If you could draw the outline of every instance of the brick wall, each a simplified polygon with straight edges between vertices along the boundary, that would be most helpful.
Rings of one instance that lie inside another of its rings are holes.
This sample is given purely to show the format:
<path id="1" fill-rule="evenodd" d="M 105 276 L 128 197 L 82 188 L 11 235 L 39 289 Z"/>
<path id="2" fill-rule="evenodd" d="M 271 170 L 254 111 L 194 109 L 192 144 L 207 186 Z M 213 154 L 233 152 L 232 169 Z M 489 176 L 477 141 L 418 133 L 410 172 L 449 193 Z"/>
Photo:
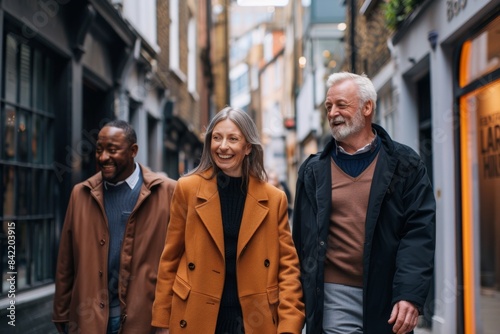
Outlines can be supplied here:
<path id="1" fill-rule="evenodd" d="M 356 73 L 360 73 L 364 72 L 370 77 L 375 76 L 380 70 L 390 59 L 390 53 L 387 45 L 387 41 L 390 37 L 391 33 L 386 26 L 383 9 L 383 5 L 384 1 L 378 0 L 374 6 L 363 15 L 359 12 L 364 0 L 358 0 L 356 6 L 356 20 L 355 27 L 351 26 L 350 2 L 347 2 L 347 18 L 346 22 L 348 27 L 345 38 L 346 48 L 346 60 L 341 70 L 351 70 L 351 33 L 355 30 Z"/>
<path id="2" fill-rule="evenodd" d="M 175 102 L 174 112 L 176 116 L 180 117 L 186 124 L 190 124 L 196 133 L 200 128 L 200 119 L 199 100 L 188 91 L 187 79 L 188 71 L 188 24 L 190 15 L 196 18 L 197 14 L 196 12 L 197 8 L 192 1 L 187 1 L 179 0 L 179 69 L 186 76 L 182 78 L 171 71 L 169 55 L 170 46 L 169 25 L 170 27 L 169 4 L 169 0 L 157 0 L 158 30 L 158 43 L 161 49 L 158 62 L 161 80 L 167 85 L 169 92 L 167 97 Z M 197 58 L 199 63 L 199 52 L 197 52 Z"/>

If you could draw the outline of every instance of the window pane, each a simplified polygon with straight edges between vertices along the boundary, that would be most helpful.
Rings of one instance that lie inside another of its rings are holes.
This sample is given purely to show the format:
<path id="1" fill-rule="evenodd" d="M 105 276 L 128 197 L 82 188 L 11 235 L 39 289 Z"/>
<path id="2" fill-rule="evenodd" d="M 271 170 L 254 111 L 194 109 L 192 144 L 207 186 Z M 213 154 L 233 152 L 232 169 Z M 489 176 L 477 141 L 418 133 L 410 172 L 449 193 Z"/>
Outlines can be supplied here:
<path id="1" fill-rule="evenodd" d="M 17 139 L 17 150 L 18 148 L 17 156 L 17 160 L 19 161 L 28 162 L 28 139 L 30 127 L 29 129 L 28 113 L 24 112 L 18 112 Z"/>
<path id="2" fill-rule="evenodd" d="M 29 282 L 28 278 L 29 250 L 30 246 L 29 237 L 29 231 L 28 226 L 26 222 L 16 222 L 16 251 L 17 279 L 17 288 L 20 289 L 28 287 Z"/>
<path id="3" fill-rule="evenodd" d="M 500 103 L 500 81 L 496 81 L 460 98 L 461 127 L 460 132 L 461 140 L 462 198 L 462 212 L 464 260 L 464 271 L 473 271 L 476 267 L 481 271 L 477 281 L 464 275 L 465 293 L 479 289 L 478 300 L 470 298 L 476 305 L 470 302 L 463 306 L 480 312 L 475 317 L 480 320 L 484 333 L 494 333 L 499 326 L 494 323 L 492 315 L 499 311 L 495 306 L 495 300 L 500 294 L 500 243 L 496 240 L 500 239 L 500 207 L 497 202 L 500 197 L 500 113 L 497 108 Z M 473 290 L 467 287 L 473 285 Z M 475 263 L 476 258 L 480 263 Z"/>
<path id="4" fill-rule="evenodd" d="M 41 169 L 39 170 L 34 170 L 32 183 L 33 187 L 31 190 L 31 205 L 33 214 L 39 214 L 48 215 L 52 214 L 54 209 L 53 205 L 54 201 L 53 196 L 53 186 L 48 185 L 53 185 L 52 172 L 53 171 Z"/>
<path id="5" fill-rule="evenodd" d="M 53 233 L 52 228 L 53 225 L 50 220 L 32 222 L 35 227 L 33 236 L 32 259 L 33 257 L 32 270 L 32 275 L 31 282 L 39 282 L 51 277 L 52 267 L 52 258 L 51 253 L 52 237 Z"/>
<path id="6" fill-rule="evenodd" d="M 15 160 L 16 144 L 16 111 L 12 106 L 5 106 L 4 114 L 5 118 L 4 118 L 3 122 L 5 129 L 3 132 L 4 138 L 3 142 L 5 147 L 2 151 L 2 157 L 6 160 Z"/>
<path id="7" fill-rule="evenodd" d="M 25 44 L 21 44 L 20 51 L 20 104 L 31 108 L 31 54 L 30 47 Z"/>
<path id="8" fill-rule="evenodd" d="M 15 168 L 12 166 L 4 165 L 3 168 L 2 178 L 3 204 L 3 217 L 14 216 L 15 210 Z"/>
<path id="9" fill-rule="evenodd" d="M 460 64 L 460 85 L 462 87 L 483 76 L 499 68 L 500 68 L 500 42 L 498 44 L 500 27 L 500 16 L 486 26 L 478 35 L 464 43 L 462 50 Z"/>
<path id="10" fill-rule="evenodd" d="M 55 94 L 53 90 L 54 88 L 54 84 L 45 84 L 54 82 L 53 72 L 54 72 L 53 60 L 47 57 L 45 59 L 45 71 L 44 82 L 43 87 L 45 88 L 44 97 L 43 96 L 44 103 L 42 106 L 42 110 L 53 115 L 54 111 L 54 102 Z"/>
<path id="11" fill-rule="evenodd" d="M 17 176 L 17 184 L 16 191 L 17 189 L 16 203 L 17 201 L 16 214 L 17 216 L 28 215 L 29 213 L 29 195 L 31 191 L 30 175 L 31 173 L 29 169 L 23 168 L 18 168 L 16 178 Z"/>
<path id="12" fill-rule="evenodd" d="M 0 196 L 3 202 L 0 206 L 0 218 L 4 228 L 0 232 L 0 254 L 2 265 L 2 276 L 4 280 L 0 293 L 4 296 L 8 290 L 7 281 L 8 266 L 6 224 L 15 222 L 16 250 L 17 291 L 25 290 L 43 282 L 50 282 L 54 275 L 54 249 L 56 242 L 55 225 L 55 200 L 53 195 L 57 182 L 53 169 L 46 169 L 54 160 L 54 102 L 56 98 L 54 79 L 57 62 L 50 58 L 44 51 L 35 49 L 29 40 L 21 38 L 13 34 L 3 36 L 5 41 L 2 68 L 3 73 L 2 82 L 4 88 L 0 108 L 0 143 L 2 147 L 0 152 Z M 48 219 L 35 220 L 39 214 Z"/>
<path id="13" fill-rule="evenodd" d="M 43 135 L 47 136 L 49 135 L 44 128 L 45 118 L 34 114 L 33 117 L 33 126 L 31 134 L 32 139 L 31 140 L 31 150 L 32 162 L 37 163 L 44 163 L 44 149 L 43 144 L 44 140 Z"/>
<path id="14" fill-rule="evenodd" d="M 37 50 L 35 50 L 33 56 L 33 100 L 34 108 L 39 110 L 43 110 L 45 105 L 45 99 L 44 101 L 45 96 L 44 91 L 45 88 L 43 71 L 44 71 L 43 61 L 43 57 L 41 53 Z"/>
<path id="15" fill-rule="evenodd" d="M 56 209 L 56 201 L 55 197 L 56 192 L 55 188 L 57 187 L 56 178 L 55 174 L 54 174 L 53 170 L 45 170 L 44 173 L 44 178 L 45 182 L 47 185 L 44 189 L 50 189 L 49 193 L 50 195 L 47 199 L 44 207 L 47 214 L 54 214 L 54 213 Z"/>
<path id="16" fill-rule="evenodd" d="M 32 172 L 32 180 L 31 184 L 32 186 L 30 194 L 31 198 L 31 207 L 30 214 L 35 215 L 42 214 L 42 209 L 44 208 L 40 205 L 48 196 L 44 193 L 42 196 L 40 190 L 46 188 L 42 188 L 40 183 L 42 176 L 43 170 L 34 169 Z"/>
<path id="17" fill-rule="evenodd" d="M 54 161 L 54 120 L 52 119 L 46 119 L 46 134 L 44 137 L 43 145 L 44 149 L 42 150 L 46 153 L 44 153 L 44 164 L 52 164 Z"/>
<path id="18" fill-rule="evenodd" d="M 18 90 L 17 85 L 18 79 L 17 56 L 17 42 L 15 38 L 10 35 L 7 35 L 6 40 L 5 71 L 5 100 L 12 102 L 17 102 L 17 92 Z"/>

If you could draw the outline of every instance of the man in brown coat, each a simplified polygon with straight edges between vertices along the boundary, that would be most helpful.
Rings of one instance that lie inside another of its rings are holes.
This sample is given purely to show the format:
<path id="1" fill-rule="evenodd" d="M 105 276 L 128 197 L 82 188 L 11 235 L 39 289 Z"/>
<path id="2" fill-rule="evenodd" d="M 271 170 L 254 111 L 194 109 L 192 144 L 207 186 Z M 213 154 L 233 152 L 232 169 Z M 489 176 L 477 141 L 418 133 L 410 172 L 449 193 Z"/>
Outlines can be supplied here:
<path id="1" fill-rule="evenodd" d="M 89 179 L 75 186 L 71 195 L 61 236 L 56 276 L 56 290 L 54 298 L 53 321 L 60 333 L 79 333 L 112 334 L 116 333 L 131 334 L 152 332 L 151 323 L 151 312 L 155 289 L 159 259 L 163 249 L 170 212 L 170 202 L 176 182 L 152 171 L 134 161 L 138 148 L 135 131 L 129 124 L 123 121 L 112 121 L 104 126 L 98 134 L 96 158 L 100 171 Z"/>

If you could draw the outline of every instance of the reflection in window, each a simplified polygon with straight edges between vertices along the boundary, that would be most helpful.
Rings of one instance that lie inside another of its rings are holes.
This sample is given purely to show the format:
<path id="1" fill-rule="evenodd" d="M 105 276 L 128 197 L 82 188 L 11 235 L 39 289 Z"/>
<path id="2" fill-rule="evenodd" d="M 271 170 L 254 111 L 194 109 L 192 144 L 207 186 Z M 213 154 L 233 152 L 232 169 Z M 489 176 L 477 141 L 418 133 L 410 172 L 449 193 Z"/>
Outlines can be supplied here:
<path id="1" fill-rule="evenodd" d="M 28 161 L 28 129 L 29 131 L 28 122 L 28 114 L 24 112 L 19 112 L 19 116 L 17 119 L 18 122 L 17 127 L 17 144 L 18 152 L 17 159 L 24 162 Z"/>
<path id="2" fill-rule="evenodd" d="M 20 97 L 19 101 L 21 105 L 26 106 L 31 106 L 31 54 L 29 46 L 25 44 L 21 44 L 20 51 Z"/>
<path id="3" fill-rule="evenodd" d="M 2 178 L 3 200 L 4 198 L 3 205 L 3 216 L 7 218 L 13 216 L 15 211 L 14 184 L 15 167 L 11 166 L 5 165 L 2 171 Z"/>
<path id="4" fill-rule="evenodd" d="M 4 107 L 3 131 L 2 131 L 4 135 L 3 142 L 2 158 L 7 160 L 11 160 L 15 159 L 16 145 L 16 113 L 15 109 L 9 106 Z"/>
<path id="5" fill-rule="evenodd" d="M 474 257 L 481 261 L 476 265 L 479 269 L 479 274 L 476 282 L 473 277 L 464 280 L 464 285 L 473 287 L 467 289 L 478 292 L 479 300 L 477 300 L 480 314 L 477 318 L 482 322 L 475 326 L 481 326 L 485 333 L 494 332 L 498 328 L 494 321 L 494 317 L 488 317 L 484 315 L 494 312 L 494 300 L 500 298 L 500 231 L 500 207 L 497 202 L 500 196 L 500 83 L 498 81 L 474 91 L 460 98 L 461 124 L 462 184 L 462 208 L 464 235 L 463 247 L 465 251 L 478 256 L 468 258 L 464 256 L 464 271 L 474 267 Z M 471 301 L 466 307 L 470 307 L 470 312 L 474 312 L 474 306 Z"/>
<path id="6" fill-rule="evenodd" d="M 0 293 L 4 297 L 8 290 L 7 271 L 17 271 L 16 291 L 21 291 L 53 280 L 54 266 L 55 211 L 54 198 L 57 185 L 52 166 L 54 159 L 54 112 L 55 62 L 46 51 L 36 48 L 27 40 L 9 32 L 4 36 L 3 55 L 3 90 L 0 99 L 0 179 L 0 197 L 2 201 L 0 208 L 0 257 L 2 269 L 2 283 Z M 16 266 L 14 270 L 8 266 L 7 243 L 7 233 L 11 224 L 15 224 L 16 246 Z"/>
<path id="7" fill-rule="evenodd" d="M 498 17 L 484 28 L 478 35 L 464 43 L 461 58 L 460 86 L 463 87 L 468 84 L 484 75 L 492 72 L 500 67 L 500 43 L 498 42 L 500 39 L 500 17 Z"/>
<path id="8" fill-rule="evenodd" d="M 18 86 L 17 87 L 18 79 L 17 52 L 18 44 L 17 40 L 12 36 L 8 35 L 6 39 L 6 43 L 5 66 L 5 84 L 5 100 L 12 102 L 17 102 L 17 98 Z"/>
<path id="9" fill-rule="evenodd" d="M 39 144 L 43 142 L 42 134 L 43 132 L 43 123 L 44 119 L 36 114 L 33 117 L 33 123 L 32 121 L 33 127 L 31 133 L 31 154 L 33 162 L 37 163 L 41 163 L 43 160 L 43 152 L 41 152 L 41 148 L 42 148 Z"/>

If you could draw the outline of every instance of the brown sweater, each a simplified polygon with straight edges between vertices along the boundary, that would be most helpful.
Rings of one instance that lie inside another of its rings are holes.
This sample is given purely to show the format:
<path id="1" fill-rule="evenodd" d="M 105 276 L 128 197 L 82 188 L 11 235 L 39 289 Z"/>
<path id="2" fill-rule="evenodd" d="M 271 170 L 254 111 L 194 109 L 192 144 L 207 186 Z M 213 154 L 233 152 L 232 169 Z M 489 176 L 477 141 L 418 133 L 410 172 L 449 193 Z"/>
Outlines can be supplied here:
<path id="1" fill-rule="evenodd" d="M 377 156 L 372 162 L 358 177 L 354 178 L 343 172 L 332 159 L 332 210 L 330 216 L 330 223 L 326 256 L 324 277 L 326 282 L 358 287 L 363 287 L 363 254 L 365 231 L 365 223 L 370 189 L 377 160 Z"/>

